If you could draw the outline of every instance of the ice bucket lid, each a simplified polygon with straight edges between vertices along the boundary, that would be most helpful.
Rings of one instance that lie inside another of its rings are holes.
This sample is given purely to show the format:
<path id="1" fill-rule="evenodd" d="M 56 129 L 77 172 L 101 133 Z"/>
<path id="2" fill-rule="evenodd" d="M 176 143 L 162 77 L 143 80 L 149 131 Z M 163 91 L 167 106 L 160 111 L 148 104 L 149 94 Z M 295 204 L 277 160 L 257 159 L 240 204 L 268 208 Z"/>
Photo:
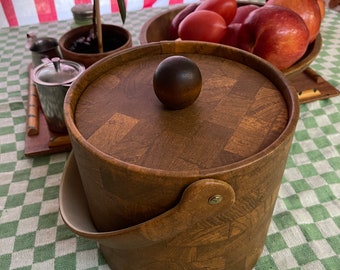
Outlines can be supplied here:
<path id="1" fill-rule="evenodd" d="M 192 42 L 167 42 L 166 41 L 132 48 L 109 57 L 85 71 L 78 82 L 72 85 L 66 97 L 65 110 L 66 121 L 72 136 L 76 136 L 85 147 L 111 157 L 123 163 L 150 169 L 172 171 L 198 171 L 221 167 L 242 161 L 261 152 L 275 144 L 289 126 L 297 122 L 298 102 L 295 94 L 287 85 L 281 73 L 266 62 L 245 52 L 232 48 L 211 44 Z M 201 70 L 203 82 L 202 90 L 196 102 L 185 109 L 173 111 L 165 110 L 153 91 L 152 76 L 160 61 L 171 55 L 183 55 L 194 61 Z"/>

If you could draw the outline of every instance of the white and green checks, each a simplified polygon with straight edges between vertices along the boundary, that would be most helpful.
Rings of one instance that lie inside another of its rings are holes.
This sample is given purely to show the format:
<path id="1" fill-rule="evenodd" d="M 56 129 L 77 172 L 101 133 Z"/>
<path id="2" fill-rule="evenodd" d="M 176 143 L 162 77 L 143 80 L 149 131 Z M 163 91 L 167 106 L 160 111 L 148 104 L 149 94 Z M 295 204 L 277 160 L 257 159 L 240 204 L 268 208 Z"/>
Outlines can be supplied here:
<path id="1" fill-rule="evenodd" d="M 0 196 L 0 269 L 109 269 L 98 248 L 97 243 L 77 236 L 66 227 L 59 214 L 58 198 L 60 181 L 68 153 L 64 153 L 35 158 L 24 157 L 28 73 L 27 69 L 31 59 L 30 51 L 25 50 L 26 35 L 27 31 L 35 31 L 40 36 L 48 36 L 58 38 L 71 27 L 71 21 L 38 25 L 0 29 Z M 340 96 L 331 99 L 313 102 L 301 105 L 301 113 L 291 151 L 263 253 L 255 268 L 263 270 L 272 269 L 340 270 L 340 107 Z M 328 10 L 322 27 L 323 47 L 318 57 L 311 66 L 339 90 L 340 84 L 340 13 Z M 138 45 L 138 37 L 141 26 L 146 19 L 161 11 L 157 9 L 128 13 L 126 25 L 133 35 L 133 43 Z M 104 22 L 121 24 L 118 15 L 103 16 Z"/>

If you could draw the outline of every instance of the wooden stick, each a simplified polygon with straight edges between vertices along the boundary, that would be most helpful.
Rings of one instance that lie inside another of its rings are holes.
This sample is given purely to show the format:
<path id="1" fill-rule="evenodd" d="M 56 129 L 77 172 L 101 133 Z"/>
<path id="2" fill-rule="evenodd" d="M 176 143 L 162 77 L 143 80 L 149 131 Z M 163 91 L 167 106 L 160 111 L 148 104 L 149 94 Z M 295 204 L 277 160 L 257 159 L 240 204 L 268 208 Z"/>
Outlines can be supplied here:
<path id="1" fill-rule="evenodd" d="M 94 0 L 95 8 L 95 15 L 94 13 L 96 20 L 96 34 L 98 42 L 98 47 L 99 53 L 103 53 L 103 49 L 102 32 L 102 27 L 101 22 L 100 9 L 99 0 Z"/>
<path id="2" fill-rule="evenodd" d="M 29 67 L 29 73 L 28 94 L 27 114 L 26 123 L 26 131 L 29 136 L 31 136 L 39 134 L 39 99 L 37 91 L 32 79 L 32 74 L 33 70 L 31 64 Z"/>

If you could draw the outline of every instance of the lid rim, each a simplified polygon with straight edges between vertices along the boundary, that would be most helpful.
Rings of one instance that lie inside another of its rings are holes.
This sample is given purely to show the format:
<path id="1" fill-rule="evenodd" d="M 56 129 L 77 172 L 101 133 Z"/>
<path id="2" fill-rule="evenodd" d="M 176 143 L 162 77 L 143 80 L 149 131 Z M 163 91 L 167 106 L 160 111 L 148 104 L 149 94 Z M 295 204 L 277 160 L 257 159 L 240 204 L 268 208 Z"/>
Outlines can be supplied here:
<path id="1" fill-rule="evenodd" d="M 68 66 L 73 68 L 74 71 L 76 71 L 76 75 L 71 78 L 64 81 L 58 82 L 49 82 L 41 80 L 38 75 L 45 69 L 48 68 L 54 69 L 54 65 L 50 60 L 48 63 L 44 63 L 38 66 L 33 70 L 32 77 L 33 82 L 41 85 L 50 86 L 58 86 L 62 85 L 66 86 L 70 86 L 72 82 L 76 80 L 85 70 L 85 66 L 81 64 L 76 62 L 62 59 L 60 59 L 60 64 L 64 66 Z M 56 72 L 52 74 L 49 75 L 51 76 L 55 76 Z"/>

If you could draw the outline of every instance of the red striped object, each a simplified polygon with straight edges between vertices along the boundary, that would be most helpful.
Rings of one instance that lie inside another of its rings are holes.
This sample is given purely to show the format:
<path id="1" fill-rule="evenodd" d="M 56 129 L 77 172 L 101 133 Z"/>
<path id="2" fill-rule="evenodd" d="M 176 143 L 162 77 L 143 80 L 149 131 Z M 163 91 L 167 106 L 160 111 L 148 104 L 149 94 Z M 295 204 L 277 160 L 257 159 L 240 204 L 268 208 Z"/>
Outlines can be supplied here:
<path id="1" fill-rule="evenodd" d="M 39 20 L 39 22 L 42 22 L 55 21 L 58 19 L 55 7 L 54 2 L 53 0 L 34 0 L 37 13 Z"/>
<path id="2" fill-rule="evenodd" d="M 149 8 L 153 6 L 153 4 L 157 1 L 155 0 L 144 0 L 144 3 L 143 8 Z"/>
<path id="3" fill-rule="evenodd" d="M 6 16 L 9 26 L 18 26 L 18 22 L 17 19 L 13 5 L 12 1 L 10 0 L 0 0 L 1 2 L 2 7 L 4 11 L 5 16 Z"/>
<path id="4" fill-rule="evenodd" d="M 114 12 L 118 12 L 119 10 L 118 4 L 116 0 L 111 0 L 111 11 Z"/>
<path id="5" fill-rule="evenodd" d="M 93 3 L 93 0 L 16 0 L 0 0 L 0 14 L 3 13 L 6 18 L 0 18 L 0 27 L 15 27 L 21 25 L 56 21 L 59 19 L 72 19 L 71 7 L 77 4 L 86 4 Z M 128 12 L 144 8 L 150 8 L 154 6 L 163 6 L 186 3 L 187 3 L 199 0 L 125 0 Z M 106 8 L 106 12 L 113 12 L 111 13 L 119 12 L 119 8 L 116 0 L 100 0 L 100 4 L 103 4 Z M 58 19 L 58 14 L 63 17 Z"/>
<path id="6" fill-rule="evenodd" d="M 74 0 L 75 5 L 82 4 L 90 4 L 93 2 L 90 0 Z"/>

